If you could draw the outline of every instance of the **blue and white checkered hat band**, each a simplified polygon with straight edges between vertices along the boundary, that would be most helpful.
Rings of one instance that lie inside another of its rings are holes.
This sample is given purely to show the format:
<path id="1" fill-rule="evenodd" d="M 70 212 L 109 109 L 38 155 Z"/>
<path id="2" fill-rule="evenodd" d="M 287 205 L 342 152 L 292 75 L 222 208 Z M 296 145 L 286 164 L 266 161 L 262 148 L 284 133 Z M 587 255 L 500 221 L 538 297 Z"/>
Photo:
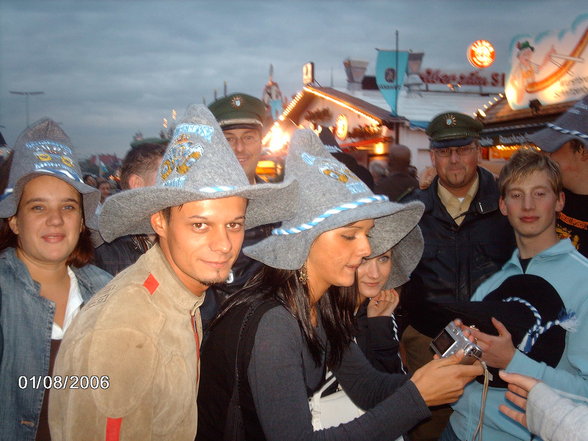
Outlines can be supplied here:
<path id="1" fill-rule="evenodd" d="M 302 224 L 298 226 L 285 229 L 279 228 L 273 229 L 271 234 L 275 236 L 296 234 L 305 231 L 309 230 L 316 226 L 331 216 L 344 211 L 350 210 L 369 204 L 376 202 L 389 202 L 389 197 L 382 195 L 375 195 L 373 196 L 359 199 L 354 202 L 346 203 L 340 206 L 328 210 L 307 223 Z"/>
<path id="2" fill-rule="evenodd" d="M 328 152 L 332 154 L 336 153 L 340 153 L 343 151 L 337 146 L 333 145 L 329 145 L 325 144 L 325 147 Z"/>
<path id="3" fill-rule="evenodd" d="M 565 134 L 580 137 L 578 138 L 587 139 L 588 141 L 588 135 L 582 132 L 580 132 L 576 130 L 571 130 L 563 128 L 552 123 L 547 123 L 547 126 L 563 134 Z"/>
<path id="4" fill-rule="evenodd" d="M 200 192 L 207 193 L 225 192 L 234 190 L 238 187 L 232 186 L 216 186 L 214 187 L 204 187 L 199 189 Z"/>
<path id="5" fill-rule="evenodd" d="M 503 300 L 505 302 L 518 302 L 528 307 L 532 312 L 535 319 L 535 323 L 528 331 L 518 346 L 519 350 L 526 354 L 529 353 L 541 335 L 550 329 L 555 326 L 560 326 L 567 330 L 571 330 L 573 326 L 569 324 L 576 318 L 574 313 L 569 314 L 564 311 L 560 313 L 560 317 L 556 320 L 549 321 L 544 324 L 542 322 L 542 318 L 538 310 L 534 306 L 524 299 L 517 297 L 510 297 Z"/>

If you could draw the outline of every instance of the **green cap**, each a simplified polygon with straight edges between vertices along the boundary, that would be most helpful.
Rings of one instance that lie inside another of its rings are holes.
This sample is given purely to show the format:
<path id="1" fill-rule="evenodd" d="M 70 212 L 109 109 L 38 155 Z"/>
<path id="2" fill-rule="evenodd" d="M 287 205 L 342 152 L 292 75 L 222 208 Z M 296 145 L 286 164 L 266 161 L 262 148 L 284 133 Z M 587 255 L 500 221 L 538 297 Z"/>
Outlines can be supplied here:
<path id="1" fill-rule="evenodd" d="M 525 49 L 531 49 L 533 52 L 535 49 L 528 41 L 524 41 L 522 42 L 518 42 L 517 45 L 516 44 L 518 50 L 521 51 Z"/>
<path id="2" fill-rule="evenodd" d="M 480 138 L 480 133 L 483 128 L 483 124 L 469 116 L 458 112 L 445 112 L 438 115 L 432 120 L 427 128 L 426 132 L 430 139 L 430 148 L 458 147 L 470 144 L 475 139 Z"/>
<path id="3" fill-rule="evenodd" d="M 260 100 L 252 96 L 241 93 L 236 93 L 221 98 L 210 104 L 209 108 L 223 130 L 242 128 L 262 128 L 266 110 L 264 103 Z"/>

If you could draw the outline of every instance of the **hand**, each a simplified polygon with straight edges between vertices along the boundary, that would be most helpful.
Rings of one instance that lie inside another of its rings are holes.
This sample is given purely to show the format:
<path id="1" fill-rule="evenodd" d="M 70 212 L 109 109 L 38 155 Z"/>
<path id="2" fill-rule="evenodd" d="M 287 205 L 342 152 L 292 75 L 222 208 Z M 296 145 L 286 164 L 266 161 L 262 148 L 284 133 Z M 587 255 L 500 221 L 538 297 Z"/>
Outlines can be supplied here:
<path id="1" fill-rule="evenodd" d="M 467 328 L 474 338 L 474 342 L 478 345 L 483 352 L 482 359 L 488 366 L 502 369 L 506 368 L 514 356 L 516 349 L 513 344 L 511 335 L 503 324 L 493 317 L 492 322 L 499 335 L 495 336 L 487 334 L 475 328 Z"/>
<path id="2" fill-rule="evenodd" d="M 527 376 L 511 373 L 507 373 L 503 370 L 498 373 L 503 380 L 509 383 L 508 388 L 508 392 L 505 393 L 505 397 L 519 408 L 525 410 L 526 410 L 528 392 L 539 382 L 538 380 Z M 527 425 L 526 414 L 505 405 L 500 405 L 499 410 L 507 416 L 526 427 Z"/>
<path id="3" fill-rule="evenodd" d="M 370 299 L 367 308 L 367 317 L 391 316 L 394 311 L 399 303 L 399 295 L 397 291 L 393 289 L 383 290 L 376 296 Z"/>
<path id="4" fill-rule="evenodd" d="M 463 350 L 459 350 L 456 354 L 446 358 L 436 359 L 428 363 L 416 371 L 411 379 L 416 386 L 427 405 L 432 406 L 455 402 L 463 393 L 464 387 L 476 377 L 483 374 L 483 367 L 478 361 L 471 365 L 463 365 L 459 364 L 464 355 Z"/>

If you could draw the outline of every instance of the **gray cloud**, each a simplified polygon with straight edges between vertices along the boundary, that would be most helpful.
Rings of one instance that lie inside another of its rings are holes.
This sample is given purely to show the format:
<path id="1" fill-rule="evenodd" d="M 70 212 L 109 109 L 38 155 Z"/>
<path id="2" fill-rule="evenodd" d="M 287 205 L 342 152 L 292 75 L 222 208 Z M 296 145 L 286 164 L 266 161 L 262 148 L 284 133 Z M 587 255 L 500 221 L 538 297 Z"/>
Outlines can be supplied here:
<path id="1" fill-rule="evenodd" d="M 504 71 L 508 68 L 509 44 L 515 35 L 525 33 L 534 35 L 541 31 L 569 27 L 576 16 L 585 11 L 584 3 L 579 1 L 433 0 L 371 1 L 332 0 L 328 1 L 78 1 L 74 2 L 2 0 L 0 4 L 0 122 L 5 139 L 12 144 L 25 124 L 25 97 L 8 94 L 10 90 L 43 90 L 45 95 L 30 97 L 30 120 L 49 116 L 62 123 L 82 157 L 98 152 L 124 154 L 134 133 L 139 129 L 146 136 L 156 136 L 164 119 L 174 108 L 180 113 L 191 103 L 212 100 L 214 88 L 222 95 L 223 81 L 227 81 L 229 92 L 240 91 L 259 96 L 266 81 L 270 64 L 274 64 L 274 78 L 288 97 L 301 88 L 301 67 L 308 61 L 315 61 L 318 82 L 328 86 L 332 75 L 336 86 L 345 86 L 342 62 L 347 56 L 371 61 L 367 72 L 373 72 L 377 48 L 394 49 L 394 32 L 400 30 L 400 48 L 425 52 L 424 67 L 470 70 L 464 57 L 467 44 L 483 37 L 493 42 L 499 54 L 495 70 Z"/>

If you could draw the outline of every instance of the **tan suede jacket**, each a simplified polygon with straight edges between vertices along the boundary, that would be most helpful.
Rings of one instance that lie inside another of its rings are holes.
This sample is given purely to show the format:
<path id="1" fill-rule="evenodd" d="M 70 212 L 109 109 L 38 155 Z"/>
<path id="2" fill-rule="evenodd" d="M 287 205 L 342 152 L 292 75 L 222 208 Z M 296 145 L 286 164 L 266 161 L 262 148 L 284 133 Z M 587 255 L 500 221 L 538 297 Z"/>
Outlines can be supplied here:
<path id="1" fill-rule="evenodd" d="M 49 421 L 53 441 L 105 441 L 194 440 L 197 426 L 196 398 L 199 373 L 199 347 L 201 342 L 202 330 L 199 308 L 205 296 L 197 297 L 184 286 L 172 270 L 157 244 L 125 271 L 121 273 L 93 297 L 77 316 L 63 339 L 54 370 L 54 385 L 58 375 L 61 379 L 60 388 L 54 386 L 50 396 Z"/>

